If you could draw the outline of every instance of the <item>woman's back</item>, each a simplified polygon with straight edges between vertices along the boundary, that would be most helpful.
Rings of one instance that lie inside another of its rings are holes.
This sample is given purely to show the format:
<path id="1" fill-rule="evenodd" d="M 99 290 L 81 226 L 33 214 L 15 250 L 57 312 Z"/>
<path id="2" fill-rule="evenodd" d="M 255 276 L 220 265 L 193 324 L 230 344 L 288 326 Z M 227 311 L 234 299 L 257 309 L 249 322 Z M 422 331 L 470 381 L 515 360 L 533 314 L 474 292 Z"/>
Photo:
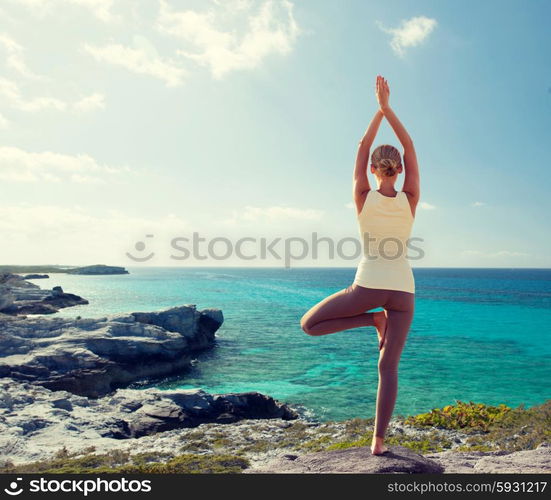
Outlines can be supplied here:
<path id="1" fill-rule="evenodd" d="M 413 275 L 407 259 L 407 243 L 410 236 L 414 220 L 406 193 L 400 190 L 394 198 L 383 195 L 378 190 L 370 190 L 367 195 L 361 211 L 358 215 L 359 230 L 363 246 L 363 257 L 359 264 L 355 279 L 357 285 L 374 288 L 401 290 L 414 293 L 414 284 Z"/>

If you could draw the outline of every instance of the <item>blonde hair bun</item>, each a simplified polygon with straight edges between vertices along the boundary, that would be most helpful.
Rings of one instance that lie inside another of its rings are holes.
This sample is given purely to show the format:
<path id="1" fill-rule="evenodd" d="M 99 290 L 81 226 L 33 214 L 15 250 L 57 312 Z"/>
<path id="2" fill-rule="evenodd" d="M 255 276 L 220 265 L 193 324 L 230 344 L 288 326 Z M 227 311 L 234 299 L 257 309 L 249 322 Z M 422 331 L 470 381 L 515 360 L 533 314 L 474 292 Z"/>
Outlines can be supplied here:
<path id="1" fill-rule="evenodd" d="M 389 176 L 394 176 L 398 168 L 397 162 L 394 159 L 384 158 L 379 161 L 378 168 L 382 175 Z"/>
<path id="2" fill-rule="evenodd" d="M 373 152 L 371 156 L 371 161 L 374 166 L 381 175 L 390 177 L 395 175 L 401 164 L 401 157 L 399 151 L 394 146 L 385 144 L 377 147 Z"/>

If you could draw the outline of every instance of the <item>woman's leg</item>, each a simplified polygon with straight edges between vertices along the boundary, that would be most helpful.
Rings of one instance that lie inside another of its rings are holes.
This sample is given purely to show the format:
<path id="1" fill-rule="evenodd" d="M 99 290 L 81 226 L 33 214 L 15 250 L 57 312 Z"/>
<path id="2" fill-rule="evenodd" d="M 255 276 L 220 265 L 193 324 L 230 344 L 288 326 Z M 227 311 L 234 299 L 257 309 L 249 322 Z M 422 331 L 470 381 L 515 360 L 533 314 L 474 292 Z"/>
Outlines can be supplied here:
<path id="1" fill-rule="evenodd" d="M 381 444 L 392 415 L 397 397 L 398 387 L 398 366 L 414 314 L 414 294 L 400 291 L 392 291 L 388 301 L 384 306 L 387 312 L 388 319 L 384 346 L 380 352 L 378 364 L 379 379 L 376 408 L 376 415 L 374 429 L 374 440 Z"/>
<path id="2" fill-rule="evenodd" d="M 307 334 L 316 336 L 329 334 L 349 329 L 365 326 L 375 326 L 374 315 L 377 314 L 364 312 L 382 306 L 388 298 L 389 290 L 371 289 L 353 284 L 347 288 L 333 294 L 312 307 L 301 319 L 301 327 Z"/>

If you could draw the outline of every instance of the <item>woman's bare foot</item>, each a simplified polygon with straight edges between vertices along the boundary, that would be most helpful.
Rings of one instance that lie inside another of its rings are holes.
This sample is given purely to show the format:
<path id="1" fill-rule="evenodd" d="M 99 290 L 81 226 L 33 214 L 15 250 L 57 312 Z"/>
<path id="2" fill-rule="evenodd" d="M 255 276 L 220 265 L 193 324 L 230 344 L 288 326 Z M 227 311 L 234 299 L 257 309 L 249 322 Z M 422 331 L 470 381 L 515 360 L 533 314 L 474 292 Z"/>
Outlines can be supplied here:
<path id="1" fill-rule="evenodd" d="M 379 350 L 383 348 L 385 337 L 385 333 L 387 322 L 387 316 L 386 309 L 382 311 L 374 312 L 374 316 L 373 318 L 379 341 Z"/>
<path id="2" fill-rule="evenodd" d="M 386 447 L 383 443 L 383 438 L 376 437 L 374 436 L 372 441 L 371 448 L 371 453 L 374 455 L 380 455 L 388 451 L 388 447 Z"/>

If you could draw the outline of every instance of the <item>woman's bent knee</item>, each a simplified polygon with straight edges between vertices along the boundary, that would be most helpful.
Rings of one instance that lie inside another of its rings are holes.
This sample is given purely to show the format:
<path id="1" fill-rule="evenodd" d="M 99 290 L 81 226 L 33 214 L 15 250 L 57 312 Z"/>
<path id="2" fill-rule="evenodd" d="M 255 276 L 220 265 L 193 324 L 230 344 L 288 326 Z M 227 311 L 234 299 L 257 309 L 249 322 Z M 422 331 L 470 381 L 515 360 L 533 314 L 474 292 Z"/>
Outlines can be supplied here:
<path id="1" fill-rule="evenodd" d="M 303 316 L 300 321 L 300 324 L 301 328 L 304 332 L 305 333 L 309 335 L 313 335 L 311 328 L 313 326 L 309 320 L 306 316 Z"/>

